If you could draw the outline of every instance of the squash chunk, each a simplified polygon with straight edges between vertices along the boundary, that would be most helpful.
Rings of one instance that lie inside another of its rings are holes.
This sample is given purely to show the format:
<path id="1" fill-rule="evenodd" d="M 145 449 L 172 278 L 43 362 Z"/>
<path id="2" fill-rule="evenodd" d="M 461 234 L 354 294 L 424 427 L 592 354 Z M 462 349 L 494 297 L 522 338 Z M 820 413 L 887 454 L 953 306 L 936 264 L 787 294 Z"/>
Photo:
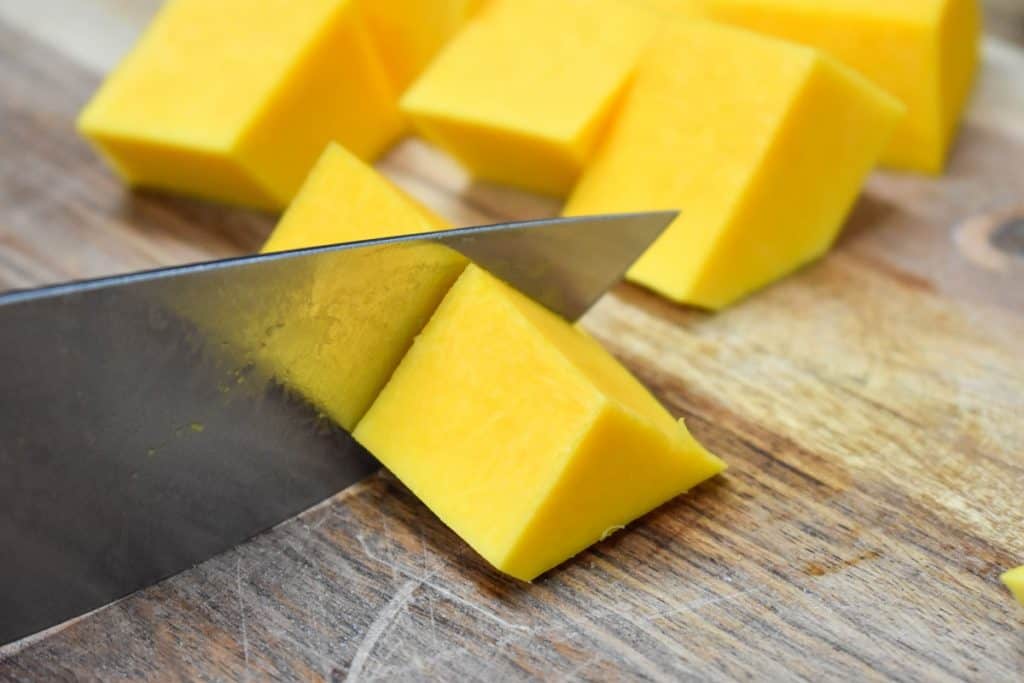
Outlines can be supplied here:
<path id="1" fill-rule="evenodd" d="M 204 198 L 274 210 L 285 208 L 327 142 L 336 139 L 363 158 L 373 159 L 395 140 L 404 128 L 394 92 L 371 41 L 356 0 L 171 0 L 160 12 L 137 45 L 101 87 L 79 118 L 79 128 L 96 146 L 127 183 L 200 196 Z"/>
<path id="2" fill-rule="evenodd" d="M 1007 571 L 1000 577 L 1002 581 L 1011 592 L 1018 602 L 1024 605 L 1024 565 L 1015 569 Z"/>
<path id="3" fill-rule="evenodd" d="M 474 265 L 470 265 L 449 293 L 353 434 L 461 537 L 496 568 L 518 579 L 530 580 L 636 518 L 724 469 L 724 463 L 706 451 L 633 377 L 590 337 Z"/>
<path id="4" fill-rule="evenodd" d="M 445 44 L 482 5 L 484 0 L 363 0 L 372 34 L 392 81 L 399 91 L 406 89 L 420 74 Z"/>
<path id="5" fill-rule="evenodd" d="M 905 103 L 908 113 L 882 157 L 882 163 L 891 167 L 937 173 L 943 169 L 950 145 L 969 94 L 979 60 L 980 11 L 976 0 L 708 0 L 712 18 L 818 47 L 856 69 Z"/>
<path id="6" fill-rule="evenodd" d="M 566 195 L 581 171 L 641 52 L 655 29 L 657 14 L 619 0 L 494 0 L 454 39 L 403 97 L 402 107 L 423 135 L 451 154 L 479 178 L 555 195 Z"/>
<path id="7" fill-rule="evenodd" d="M 685 19 L 707 18 L 709 14 L 709 10 L 707 6 L 708 0 L 629 0 L 629 1 L 645 5 L 656 11 L 662 12 L 671 17 Z"/>
<path id="8" fill-rule="evenodd" d="M 628 277 L 674 300 L 713 309 L 720 309 L 821 255 L 829 248 L 860 189 L 903 112 L 900 103 L 859 74 L 816 50 L 738 29 L 701 22 L 679 22 L 660 35 L 640 63 L 634 83 L 614 126 L 569 200 L 565 213 L 571 215 L 634 210 L 681 209 L 681 216 L 631 269 Z"/>
<path id="9" fill-rule="evenodd" d="M 281 383 L 298 393 L 347 430 L 353 429 L 447 292 L 469 262 L 461 254 L 436 243 L 410 243 L 355 251 L 337 256 L 332 263 L 337 272 L 310 274 L 314 287 L 312 296 L 293 303 L 293 312 L 286 318 L 302 321 L 281 329 L 229 332 L 250 346 L 249 338 L 261 340 L 250 360 Z M 397 188 L 376 171 L 336 144 L 330 144 L 262 250 L 268 252 L 437 230 L 447 227 L 446 222 Z"/>
<path id="10" fill-rule="evenodd" d="M 324 151 L 294 201 L 262 248 L 264 253 L 440 230 L 450 227 L 446 221 L 395 186 L 385 177 L 336 143 L 331 143 Z"/>
<path id="11" fill-rule="evenodd" d="M 329 262 L 330 271 L 320 268 L 309 274 L 313 289 L 307 298 L 289 297 L 288 325 L 272 329 L 241 329 L 225 332 L 248 352 L 247 359 L 264 374 L 302 397 L 338 425 L 351 431 L 372 403 L 468 261 L 458 252 L 439 244 L 426 242 L 398 244 L 341 253 Z"/>

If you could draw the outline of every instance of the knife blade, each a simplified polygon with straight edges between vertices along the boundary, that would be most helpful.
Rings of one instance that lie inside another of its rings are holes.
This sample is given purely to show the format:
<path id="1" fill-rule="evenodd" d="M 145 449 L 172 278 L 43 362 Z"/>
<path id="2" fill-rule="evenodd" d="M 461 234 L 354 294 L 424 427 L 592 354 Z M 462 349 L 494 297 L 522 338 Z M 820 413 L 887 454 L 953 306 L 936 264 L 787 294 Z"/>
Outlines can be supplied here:
<path id="1" fill-rule="evenodd" d="M 367 311 L 380 302 L 393 302 L 454 253 L 477 263 L 570 320 L 581 316 L 676 217 L 672 211 L 504 224 L 353 243 L 157 270 L 0 295 L 0 546 L 8 551 L 0 567 L 0 644 L 16 640 L 92 610 L 208 559 L 320 502 L 377 470 L 379 466 L 325 411 L 325 403 L 345 395 L 347 371 L 376 358 L 339 357 L 337 344 L 326 354 L 323 337 L 339 329 L 377 334 L 388 327 Z M 288 380 L 279 347 L 266 340 L 288 339 L 287 363 L 321 375 L 338 393 L 322 400 Z"/>

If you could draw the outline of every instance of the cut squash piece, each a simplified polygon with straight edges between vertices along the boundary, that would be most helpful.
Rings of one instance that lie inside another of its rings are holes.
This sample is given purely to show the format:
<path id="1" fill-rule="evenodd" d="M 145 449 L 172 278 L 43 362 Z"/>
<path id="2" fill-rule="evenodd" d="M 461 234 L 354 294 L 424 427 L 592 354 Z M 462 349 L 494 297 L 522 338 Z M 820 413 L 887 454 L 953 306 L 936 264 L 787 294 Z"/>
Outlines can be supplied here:
<path id="1" fill-rule="evenodd" d="M 265 333 L 251 360 L 292 390 L 300 394 L 348 431 L 354 428 L 449 289 L 469 262 L 460 253 L 435 243 L 410 243 L 352 251 L 351 256 L 339 255 L 332 262 L 333 272 L 311 274 L 315 295 L 294 305 L 303 315 L 290 314 L 286 318 L 305 322 Z M 329 145 L 262 250 L 269 252 L 432 231 L 448 227 L 444 220 L 390 183 L 386 178 L 337 144 Z"/>
<path id="2" fill-rule="evenodd" d="M 328 141 L 337 140 L 364 159 L 376 158 L 404 129 L 394 90 L 371 43 L 366 23 L 355 0 L 172 0 L 164 6 L 133 50 L 108 78 L 79 117 L 79 128 L 96 146 L 127 183 L 273 210 L 285 208 Z"/>
<path id="3" fill-rule="evenodd" d="M 337 144 L 331 143 L 325 150 L 291 205 L 263 247 L 264 253 L 441 230 L 451 227 L 445 220 L 406 194 L 374 169 Z"/>
<path id="4" fill-rule="evenodd" d="M 856 72 L 816 50 L 738 29 L 704 22 L 678 22 L 660 35 L 639 65 L 635 81 L 608 136 L 570 198 L 564 213 L 574 215 L 633 210 L 680 209 L 681 215 L 629 271 L 628 278 L 673 300 L 712 309 L 722 308 L 823 254 L 832 244 L 867 175 L 887 143 L 903 111 L 899 102 Z"/>
<path id="5" fill-rule="evenodd" d="M 529 581 L 622 526 L 724 469 L 724 463 L 706 451 L 620 364 L 588 336 L 476 266 L 470 265 L 452 289 L 355 431 L 354 436 L 456 532 L 496 568 L 516 578 Z"/>
<path id="6" fill-rule="evenodd" d="M 312 295 L 292 302 L 288 313 L 281 316 L 291 324 L 270 330 L 244 329 L 227 332 L 251 350 L 247 359 L 264 373 L 303 398 L 340 426 L 351 431 L 372 403 L 443 298 L 469 262 L 459 253 L 438 243 L 414 242 L 371 248 L 364 248 L 335 255 L 326 266 L 310 273 Z"/>
<path id="7" fill-rule="evenodd" d="M 270 384 L 283 389 L 327 419 L 349 431 L 354 428 L 468 262 L 460 253 L 434 242 L 406 242 L 337 252 L 281 264 L 281 272 L 265 265 L 258 279 L 250 277 L 246 291 L 211 289 L 205 285 L 190 296 L 177 296 L 173 302 L 174 313 L 197 328 L 197 348 L 209 354 L 210 362 L 224 368 L 226 401 L 237 379 L 246 392 Z M 250 311 L 259 305 L 266 313 L 254 319 Z M 268 327 L 267 321 L 285 321 Z"/>
<path id="8" fill-rule="evenodd" d="M 642 50 L 657 26 L 657 13 L 619 0 L 493 0 L 461 31 L 403 97 L 402 107 L 425 137 L 450 153 L 479 178 L 555 195 L 566 195 L 584 166 Z"/>
<path id="9" fill-rule="evenodd" d="M 707 18 L 709 15 L 708 0 L 626 0 L 643 5 L 676 19 L 694 19 Z"/>
<path id="10" fill-rule="evenodd" d="M 201 291 L 188 298 L 189 307 L 177 312 L 201 329 L 203 338 L 224 354 L 236 368 L 252 367 L 259 378 L 285 387 L 350 432 L 358 422 L 468 262 L 463 255 L 438 243 L 414 242 L 361 248 L 294 263 L 287 268 L 286 287 L 272 274 L 253 284 L 237 320 L 224 313 L 236 308 L 218 299 L 219 291 Z M 263 249 L 269 252 L 441 229 L 446 223 L 341 147 L 330 144 Z M 289 324 L 265 329 L 255 325 L 246 311 L 258 303 L 281 311 L 263 318 L 287 320 Z"/>
<path id="11" fill-rule="evenodd" d="M 480 7 L 485 0 L 363 0 L 373 37 L 394 85 L 398 91 L 403 91 L 418 77 L 434 57 Z"/>
<path id="12" fill-rule="evenodd" d="M 979 63 L 980 12 L 978 0 L 707 0 L 712 18 L 817 47 L 845 62 L 903 101 L 909 111 L 880 160 L 890 167 L 936 173 L 942 170 Z"/>
<path id="13" fill-rule="evenodd" d="M 1015 569 L 1007 571 L 1000 577 L 1005 586 L 1009 589 L 1018 602 L 1024 605 L 1024 565 Z"/>

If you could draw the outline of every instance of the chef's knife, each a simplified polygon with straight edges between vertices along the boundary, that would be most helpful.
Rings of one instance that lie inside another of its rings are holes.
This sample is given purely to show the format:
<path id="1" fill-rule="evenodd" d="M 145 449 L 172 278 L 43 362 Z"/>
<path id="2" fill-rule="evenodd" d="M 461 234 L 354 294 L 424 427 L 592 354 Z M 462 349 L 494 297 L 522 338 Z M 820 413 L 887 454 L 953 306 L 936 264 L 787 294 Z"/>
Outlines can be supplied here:
<path id="1" fill-rule="evenodd" d="M 252 358 L 262 330 L 268 334 L 309 329 L 307 300 L 324 294 L 324 279 L 345 283 L 345 297 L 372 297 L 377 290 L 421 273 L 440 252 L 455 250 L 567 318 L 576 319 L 613 284 L 676 216 L 672 212 L 540 221 L 462 229 L 185 266 L 0 295 L 0 545 L 0 644 L 15 640 L 101 606 L 205 560 L 331 496 L 375 471 L 379 465 L 340 428 Z M 309 348 L 290 349 L 309 363 L 324 362 L 324 377 L 331 379 L 330 359 L 318 357 L 322 346 L 314 334 L 291 336 Z M 363 266 L 400 252 L 386 276 Z M 373 325 L 373 320 L 340 320 L 345 325 Z"/>

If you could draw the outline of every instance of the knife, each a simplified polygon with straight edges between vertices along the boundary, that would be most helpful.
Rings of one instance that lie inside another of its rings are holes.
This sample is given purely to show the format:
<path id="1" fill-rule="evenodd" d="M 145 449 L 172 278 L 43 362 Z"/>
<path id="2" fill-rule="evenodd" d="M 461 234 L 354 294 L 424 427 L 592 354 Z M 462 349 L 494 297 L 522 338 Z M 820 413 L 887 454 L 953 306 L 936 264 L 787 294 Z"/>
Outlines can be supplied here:
<path id="1" fill-rule="evenodd" d="M 294 330 L 288 357 L 323 366 L 323 377 L 329 382 L 334 369 L 310 323 L 309 301 L 326 293 L 343 299 L 328 308 L 339 324 L 377 326 L 345 303 L 376 300 L 380 290 L 410 281 L 444 254 L 458 252 L 570 320 L 580 317 L 676 218 L 674 211 L 547 220 L 459 229 L 191 265 L 0 294 L 0 548 L 0 645 L 16 640 L 102 606 L 208 559 L 320 502 L 377 470 L 380 465 L 344 431 L 279 375 L 282 369 L 266 363 L 265 336 Z M 347 358 L 349 366 L 367 359 Z"/>

